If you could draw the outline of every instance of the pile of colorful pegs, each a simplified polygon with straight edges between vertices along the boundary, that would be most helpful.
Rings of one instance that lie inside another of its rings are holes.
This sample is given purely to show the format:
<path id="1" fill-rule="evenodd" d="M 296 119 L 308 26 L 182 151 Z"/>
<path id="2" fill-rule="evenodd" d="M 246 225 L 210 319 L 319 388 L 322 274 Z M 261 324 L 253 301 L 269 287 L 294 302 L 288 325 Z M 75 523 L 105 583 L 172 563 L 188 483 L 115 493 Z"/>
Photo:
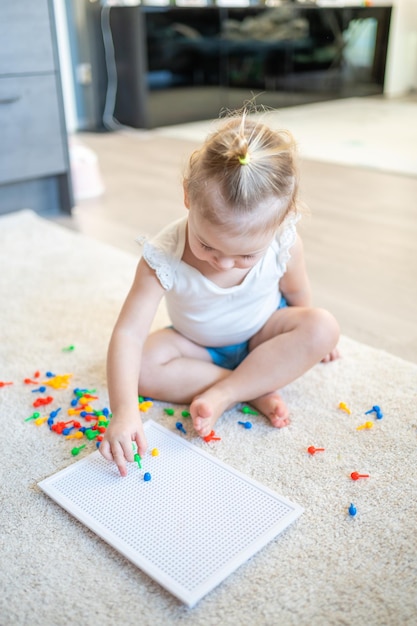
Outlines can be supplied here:
<path id="1" fill-rule="evenodd" d="M 61 406 L 52 410 L 48 414 L 43 416 L 37 411 L 24 420 L 28 422 L 33 421 L 37 427 L 45 424 L 49 427 L 50 431 L 62 436 L 69 440 L 82 440 L 94 441 L 98 448 L 111 418 L 110 410 L 106 407 L 98 409 L 94 406 L 99 399 L 95 389 L 75 388 L 67 410 Z M 44 394 L 47 387 L 57 390 L 67 389 L 73 374 L 57 375 L 47 372 L 43 381 L 39 383 L 40 373 L 36 372 L 32 378 L 26 378 L 23 382 L 27 385 L 41 385 L 31 390 L 32 393 Z M 35 408 L 40 408 L 55 402 L 55 398 L 51 396 L 39 397 L 31 404 Z M 85 444 L 72 449 L 71 453 L 74 457 L 87 446 Z M 66 410 L 69 420 L 62 419 Z"/>

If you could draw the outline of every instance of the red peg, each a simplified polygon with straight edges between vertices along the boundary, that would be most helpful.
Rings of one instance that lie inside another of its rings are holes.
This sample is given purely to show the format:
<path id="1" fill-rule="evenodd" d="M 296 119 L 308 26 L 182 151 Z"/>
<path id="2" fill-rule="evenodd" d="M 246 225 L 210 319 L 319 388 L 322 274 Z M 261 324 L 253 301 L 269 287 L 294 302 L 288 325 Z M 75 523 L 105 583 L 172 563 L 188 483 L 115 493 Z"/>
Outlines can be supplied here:
<path id="1" fill-rule="evenodd" d="M 215 436 L 215 431 L 212 430 L 209 435 L 208 435 L 204 437 L 203 438 L 205 442 L 216 441 L 222 440 L 221 439 L 221 438 Z"/>
<path id="2" fill-rule="evenodd" d="M 12 385 L 14 383 L 12 382 L 6 382 L 0 381 L 0 388 L 8 385 Z"/>
<path id="3" fill-rule="evenodd" d="M 38 398 L 33 404 L 34 407 L 36 408 L 40 406 L 44 406 L 50 404 L 52 401 L 53 403 L 53 397 L 49 396 L 45 398 Z"/>
<path id="4" fill-rule="evenodd" d="M 56 424 L 52 425 L 51 430 L 57 433 L 58 434 L 62 434 L 63 431 L 66 427 L 66 423 L 64 422 L 57 422 Z"/>
<path id="5" fill-rule="evenodd" d="M 314 455 L 316 452 L 320 452 L 326 450 L 323 448 L 316 448 L 313 446 L 309 446 L 311 447 L 308 447 L 307 451 L 310 455 Z"/>
<path id="6" fill-rule="evenodd" d="M 356 481 L 357 480 L 361 478 L 366 478 L 370 476 L 367 474 L 360 474 L 356 471 L 355 471 L 351 473 L 351 478 Z"/>

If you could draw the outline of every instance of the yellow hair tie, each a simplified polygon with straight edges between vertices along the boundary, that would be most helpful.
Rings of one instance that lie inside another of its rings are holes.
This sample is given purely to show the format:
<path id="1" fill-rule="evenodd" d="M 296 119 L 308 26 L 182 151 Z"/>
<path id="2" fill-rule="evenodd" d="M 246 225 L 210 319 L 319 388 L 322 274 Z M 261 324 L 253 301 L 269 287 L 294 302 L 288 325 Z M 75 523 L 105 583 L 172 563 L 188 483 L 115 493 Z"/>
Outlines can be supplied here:
<path id="1" fill-rule="evenodd" d="M 246 165 L 250 163 L 250 157 L 249 153 L 245 153 L 247 154 L 243 157 L 239 156 L 238 158 L 241 165 Z"/>

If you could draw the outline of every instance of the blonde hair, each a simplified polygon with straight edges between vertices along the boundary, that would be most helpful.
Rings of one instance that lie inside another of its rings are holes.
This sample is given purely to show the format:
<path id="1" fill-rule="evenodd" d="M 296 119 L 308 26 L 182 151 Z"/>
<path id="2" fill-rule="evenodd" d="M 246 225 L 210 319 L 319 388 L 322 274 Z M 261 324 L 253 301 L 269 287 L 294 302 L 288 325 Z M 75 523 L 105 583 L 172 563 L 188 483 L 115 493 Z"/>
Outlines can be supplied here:
<path id="1" fill-rule="evenodd" d="M 253 216 L 260 219 L 256 211 L 260 203 L 265 200 L 277 198 L 276 210 L 264 216 L 264 228 L 270 228 L 278 226 L 289 212 L 297 210 L 298 176 L 296 162 L 296 145 L 290 132 L 283 130 L 273 130 L 260 121 L 244 113 L 226 120 L 218 129 L 209 136 L 201 148 L 192 154 L 184 180 L 191 208 L 196 206 L 204 217 L 217 224 L 223 224 L 229 222 L 238 216 Z M 228 209 L 227 214 L 218 215 L 208 200 L 208 191 L 213 190 L 213 185 Z"/>

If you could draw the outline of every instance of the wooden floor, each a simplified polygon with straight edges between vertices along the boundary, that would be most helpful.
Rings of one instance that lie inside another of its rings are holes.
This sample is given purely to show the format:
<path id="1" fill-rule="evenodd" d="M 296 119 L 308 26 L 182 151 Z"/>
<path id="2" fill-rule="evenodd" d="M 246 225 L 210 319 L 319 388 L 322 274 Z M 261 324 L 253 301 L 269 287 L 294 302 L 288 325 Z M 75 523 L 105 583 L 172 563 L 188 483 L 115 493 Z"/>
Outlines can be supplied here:
<path id="1" fill-rule="evenodd" d="M 417 178 L 386 174 L 374 171 L 304 160 L 301 165 L 302 196 L 310 208 L 312 215 L 303 219 L 300 232 L 303 236 L 315 303 L 332 311 L 340 322 L 342 334 L 417 363 Z M 198 146 L 192 142 L 159 136 L 151 132 L 124 132 L 80 135 L 78 139 L 96 153 L 106 192 L 99 197 L 79 202 L 71 218 L 56 218 L 60 223 L 137 255 L 141 252 L 133 238 L 139 234 L 153 234 L 170 221 L 184 214 L 181 183 L 183 168 L 192 150 Z"/>

